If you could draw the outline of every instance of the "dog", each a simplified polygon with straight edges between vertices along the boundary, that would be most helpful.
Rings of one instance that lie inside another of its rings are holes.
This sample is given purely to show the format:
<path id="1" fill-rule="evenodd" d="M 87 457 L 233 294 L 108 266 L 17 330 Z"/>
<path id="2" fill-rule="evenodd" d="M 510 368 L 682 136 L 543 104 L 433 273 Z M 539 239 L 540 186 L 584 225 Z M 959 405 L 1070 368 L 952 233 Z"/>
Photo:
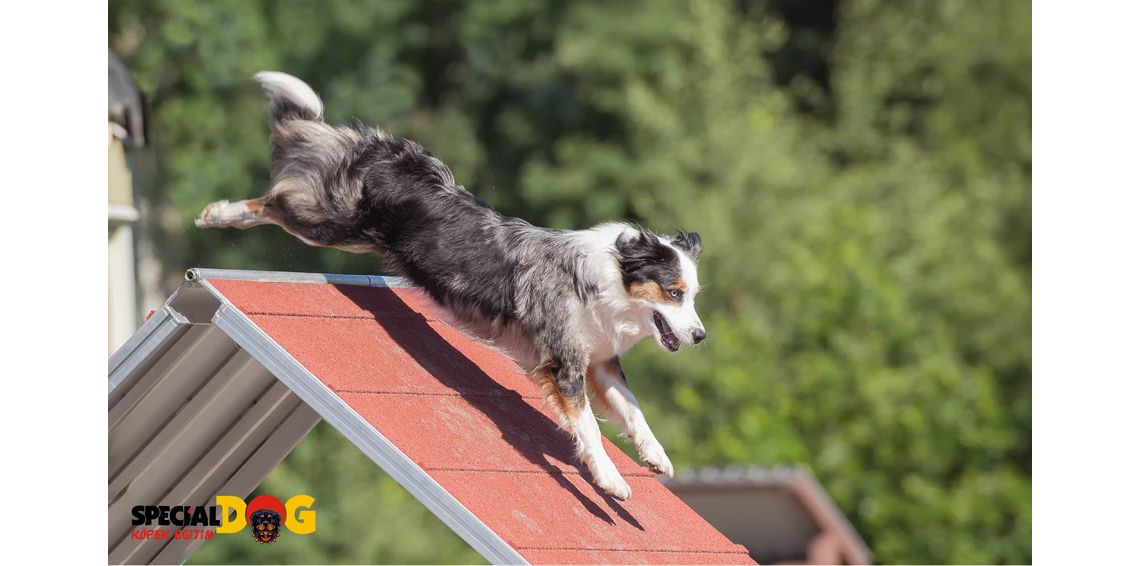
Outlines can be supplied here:
<path id="1" fill-rule="evenodd" d="M 630 497 L 632 491 L 604 450 L 599 428 L 586 393 L 588 387 L 604 415 L 622 427 L 649 469 L 672 477 L 673 465 L 649 427 L 619 363 L 619 357 L 641 339 L 652 336 L 660 347 L 670 353 L 705 340 L 706 332 L 693 303 L 699 291 L 697 260 L 704 246 L 696 232 L 659 235 L 632 223 L 606 223 L 583 231 L 542 228 L 499 213 L 458 184 L 447 166 L 418 144 L 357 123 L 354 127 L 330 126 L 323 121 L 323 103 L 313 89 L 296 77 L 278 72 L 261 72 L 254 76 L 267 96 L 272 134 L 270 190 L 262 197 L 236 202 L 220 201 L 207 205 L 195 221 L 199 228 L 246 228 L 267 224 L 277 225 L 309 245 L 380 255 L 389 267 L 423 290 L 458 321 L 463 330 L 503 350 L 528 372 L 564 428 L 573 436 L 576 452 L 601 490 L 622 501 Z"/>

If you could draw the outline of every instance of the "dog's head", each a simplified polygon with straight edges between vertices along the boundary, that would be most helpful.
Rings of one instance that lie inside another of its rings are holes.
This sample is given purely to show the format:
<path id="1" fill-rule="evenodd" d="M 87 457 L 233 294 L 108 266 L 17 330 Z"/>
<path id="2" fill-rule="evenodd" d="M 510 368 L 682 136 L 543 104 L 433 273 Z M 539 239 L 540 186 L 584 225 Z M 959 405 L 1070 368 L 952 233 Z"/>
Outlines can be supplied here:
<path id="1" fill-rule="evenodd" d="M 703 325 L 695 310 L 694 300 L 699 288 L 697 277 L 697 259 L 703 248 L 698 234 L 694 232 L 683 232 L 671 237 L 664 237 L 640 228 L 631 228 L 621 233 L 615 244 L 624 287 L 633 305 L 640 311 L 643 327 L 650 328 L 658 344 L 667 351 L 675 352 L 683 345 L 694 345 L 705 339 L 706 335 Z"/>

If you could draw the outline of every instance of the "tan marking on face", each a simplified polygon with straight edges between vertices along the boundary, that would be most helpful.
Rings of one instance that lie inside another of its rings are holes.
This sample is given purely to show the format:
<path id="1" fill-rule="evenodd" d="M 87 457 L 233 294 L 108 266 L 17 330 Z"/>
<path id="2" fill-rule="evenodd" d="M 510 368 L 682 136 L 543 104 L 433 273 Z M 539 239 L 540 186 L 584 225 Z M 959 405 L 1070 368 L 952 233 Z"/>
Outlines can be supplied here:
<path id="1" fill-rule="evenodd" d="M 687 289 L 687 285 L 682 278 L 678 278 L 674 284 L 669 286 L 669 291 L 674 289 L 679 291 L 683 296 Z"/>
<path id="2" fill-rule="evenodd" d="M 627 293 L 635 299 L 648 300 L 653 302 L 679 304 L 683 302 L 684 294 L 687 289 L 685 282 L 679 278 L 665 288 L 656 282 L 652 281 L 631 284 L 627 289 Z M 677 290 L 681 295 L 677 298 L 673 298 L 670 294 L 671 290 Z"/>

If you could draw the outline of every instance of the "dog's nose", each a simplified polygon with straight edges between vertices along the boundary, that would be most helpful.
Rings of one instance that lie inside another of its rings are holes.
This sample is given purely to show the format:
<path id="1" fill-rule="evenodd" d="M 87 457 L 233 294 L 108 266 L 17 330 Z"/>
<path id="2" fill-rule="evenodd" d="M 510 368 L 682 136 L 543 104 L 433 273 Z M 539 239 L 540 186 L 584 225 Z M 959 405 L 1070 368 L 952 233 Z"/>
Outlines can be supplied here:
<path id="1" fill-rule="evenodd" d="M 704 329 L 700 328 L 694 330 L 692 334 L 692 340 L 694 344 L 698 344 L 703 341 L 706 337 L 706 333 Z"/>

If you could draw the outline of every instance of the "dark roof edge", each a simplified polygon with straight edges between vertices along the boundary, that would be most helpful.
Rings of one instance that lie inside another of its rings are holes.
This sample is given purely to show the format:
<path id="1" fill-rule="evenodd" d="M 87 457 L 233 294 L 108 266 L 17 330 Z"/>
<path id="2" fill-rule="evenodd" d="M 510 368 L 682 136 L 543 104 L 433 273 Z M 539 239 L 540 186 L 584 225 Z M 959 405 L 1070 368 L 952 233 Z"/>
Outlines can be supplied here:
<path id="1" fill-rule="evenodd" d="M 255 324 L 209 283 L 209 279 L 239 279 L 277 282 L 364 285 L 376 287 L 403 286 L 403 280 L 391 277 L 306 274 L 277 272 L 192 269 L 187 272 L 187 278 L 210 291 L 222 304 L 212 318 L 212 322 L 349 440 L 492 564 L 528 564 L 521 555 L 397 447 L 357 413 Z"/>
<path id="2" fill-rule="evenodd" d="M 307 283 L 380 287 L 406 287 L 410 285 L 401 277 L 369 275 L 300 273 L 273 271 L 217 269 L 211 268 L 192 268 L 187 270 L 185 277 L 187 281 L 194 282 L 212 279 L 229 280 L 244 280 L 264 282 Z"/>

